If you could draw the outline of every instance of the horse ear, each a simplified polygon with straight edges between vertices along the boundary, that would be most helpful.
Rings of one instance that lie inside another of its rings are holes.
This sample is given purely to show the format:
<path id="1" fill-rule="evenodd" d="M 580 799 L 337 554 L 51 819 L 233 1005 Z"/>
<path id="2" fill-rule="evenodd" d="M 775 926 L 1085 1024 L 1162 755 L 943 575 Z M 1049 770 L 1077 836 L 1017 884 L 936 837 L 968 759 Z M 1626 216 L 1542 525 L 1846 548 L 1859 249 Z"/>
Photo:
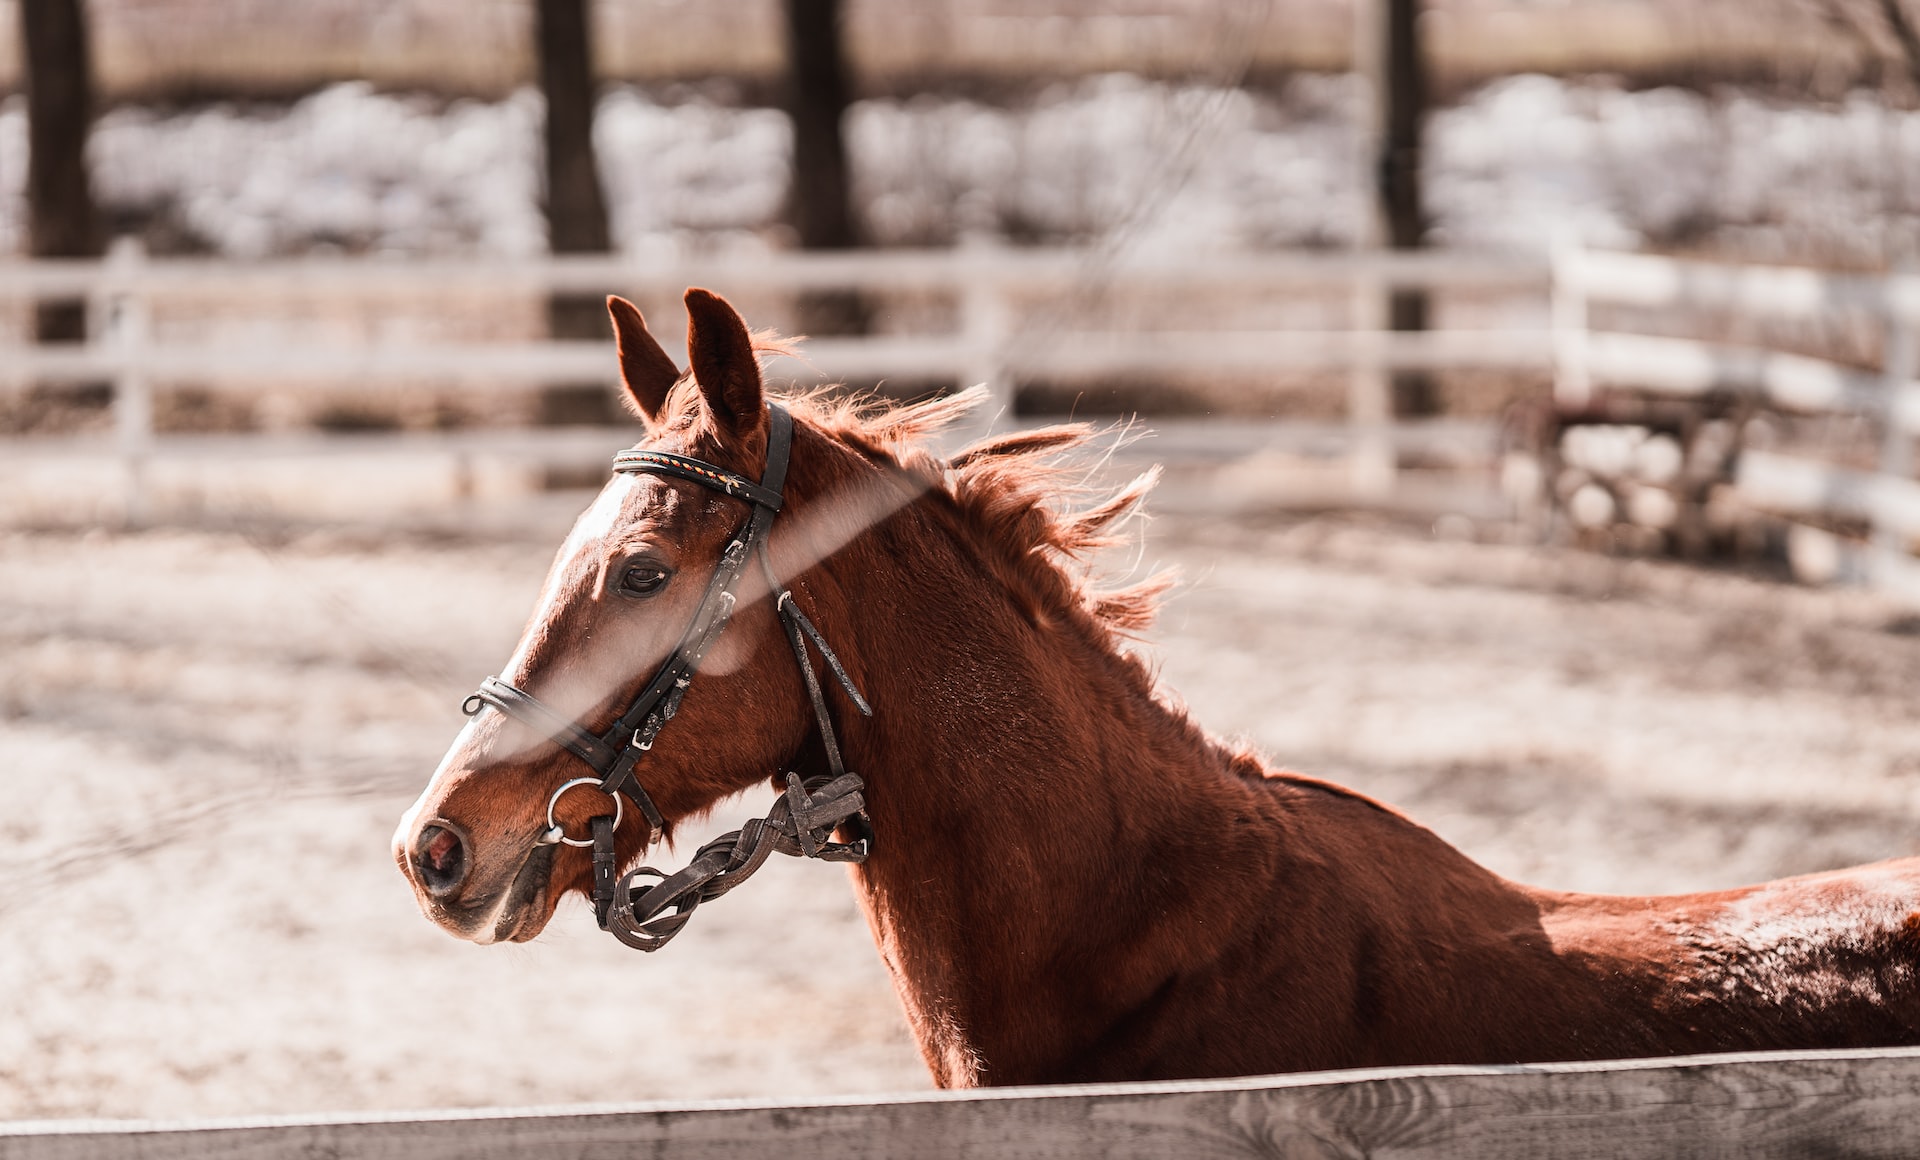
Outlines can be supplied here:
<path id="1" fill-rule="evenodd" d="M 764 421 L 763 391 L 759 365 L 748 329 L 738 313 L 725 299 L 702 288 L 689 288 L 684 297 L 689 316 L 688 347 L 694 378 L 720 429 L 738 438 L 751 432 Z"/>
<path id="2" fill-rule="evenodd" d="M 643 420 L 653 426 L 661 420 L 668 395 L 681 373 L 648 329 L 640 311 L 627 299 L 610 295 L 607 299 L 607 306 L 614 330 L 623 384 Z"/>

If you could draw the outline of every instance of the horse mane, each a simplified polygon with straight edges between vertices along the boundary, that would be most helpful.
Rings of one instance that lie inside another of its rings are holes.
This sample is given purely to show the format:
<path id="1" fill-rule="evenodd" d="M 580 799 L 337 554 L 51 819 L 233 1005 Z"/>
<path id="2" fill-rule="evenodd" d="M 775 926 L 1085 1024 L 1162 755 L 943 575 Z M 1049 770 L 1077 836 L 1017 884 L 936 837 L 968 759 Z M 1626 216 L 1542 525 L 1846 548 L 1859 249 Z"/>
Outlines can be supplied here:
<path id="1" fill-rule="evenodd" d="M 1091 482 L 1092 471 L 1106 458 L 1094 447 L 1103 434 L 1087 423 L 1061 424 L 986 438 L 943 460 L 924 445 L 927 438 L 966 415 L 991 397 L 983 386 L 910 404 L 827 385 L 781 397 L 789 409 L 826 433 L 908 474 L 919 487 L 944 495 L 974 533 L 985 560 L 1035 623 L 1079 618 L 1111 645 L 1149 629 L 1174 576 L 1164 570 L 1123 588 L 1100 588 L 1091 559 L 1099 550 L 1124 544 L 1131 538 L 1117 531 L 1159 481 L 1157 466 L 1106 494 Z M 704 422 L 698 389 L 689 371 L 674 385 L 663 408 L 662 428 L 686 430 Z M 762 329 L 750 335 L 757 355 L 799 358 L 798 339 Z"/>
<path id="2" fill-rule="evenodd" d="M 1152 624 L 1161 597 L 1173 584 L 1172 574 L 1163 571 L 1118 589 L 1100 586 L 1092 558 L 1097 552 L 1132 540 L 1118 529 L 1157 483 L 1160 468 L 1149 469 L 1118 489 L 1102 489 L 1091 478 L 1105 456 L 1099 453 L 1100 432 L 1086 423 L 1063 424 L 987 437 L 943 459 L 926 446 L 927 438 L 967 414 L 990 397 L 982 386 L 947 396 L 910 404 L 823 389 L 806 392 L 784 401 L 817 427 L 873 457 L 890 462 L 951 502 L 981 549 L 981 557 L 1021 603 L 1023 612 L 1037 624 L 1056 619 L 1081 620 L 1110 643 L 1140 634 Z"/>

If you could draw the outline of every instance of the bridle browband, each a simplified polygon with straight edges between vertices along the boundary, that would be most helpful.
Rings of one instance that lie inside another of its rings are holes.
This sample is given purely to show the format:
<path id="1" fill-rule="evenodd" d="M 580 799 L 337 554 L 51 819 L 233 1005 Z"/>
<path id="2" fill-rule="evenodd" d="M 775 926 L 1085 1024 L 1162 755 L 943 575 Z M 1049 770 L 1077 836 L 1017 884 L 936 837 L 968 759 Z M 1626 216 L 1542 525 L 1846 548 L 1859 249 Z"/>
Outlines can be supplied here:
<path id="1" fill-rule="evenodd" d="M 821 687 L 806 646 L 810 640 L 856 708 L 868 717 L 873 712 L 824 638 L 777 579 L 769 552 L 770 529 L 781 508 L 794 422 L 785 407 L 770 403 L 766 464 L 759 483 L 705 461 L 665 452 L 629 449 L 614 456 L 615 472 L 660 474 L 688 480 L 751 504 L 751 514 L 722 552 L 695 613 L 675 649 L 627 709 L 604 733 L 596 734 L 518 688 L 490 675 L 462 707 L 469 717 L 489 705 L 545 733 L 586 764 L 599 776 L 566 781 L 549 797 L 543 844 L 561 843 L 593 848 L 593 896 L 598 924 L 628 946 L 647 951 L 659 949 L 681 929 L 698 903 L 722 894 L 756 871 L 773 852 L 845 862 L 864 862 L 874 839 L 859 776 L 846 770 Z M 700 663 L 735 611 L 735 591 L 750 557 L 758 558 L 807 691 L 830 772 L 803 783 L 796 773 L 786 773 L 786 790 L 769 813 L 701 847 L 687 867 L 672 876 L 645 866 L 619 877 L 614 840 L 623 798 L 634 804 L 650 826 L 643 850 L 662 834 L 667 823 L 635 772 L 665 724 L 672 719 Z M 615 801 L 615 813 L 590 819 L 591 839 L 570 839 L 553 819 L 554 804 L 571 788 L 591 784 Z M 833 832 L 842 825 L 853 832 L 850 841 L 833 841 Z M 632 884 L 641 875 L 661 880 L 645 888 Z"/>

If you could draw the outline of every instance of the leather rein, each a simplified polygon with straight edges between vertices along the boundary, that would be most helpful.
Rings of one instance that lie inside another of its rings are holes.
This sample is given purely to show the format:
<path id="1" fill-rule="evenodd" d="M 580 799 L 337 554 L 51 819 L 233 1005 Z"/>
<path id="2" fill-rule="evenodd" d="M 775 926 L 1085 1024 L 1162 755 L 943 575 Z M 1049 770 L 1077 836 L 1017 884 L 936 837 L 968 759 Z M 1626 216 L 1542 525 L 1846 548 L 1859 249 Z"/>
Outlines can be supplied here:
<path id="1" fill-rule="evenodd" d="M 783 503 L 783 487 L 792 445 L 793 419 L 783 406 L 770 403 L 766 465 L 759 483 L 705 461 L 668 453 L 633 449 L 615 455 L 615 472 L 660 474 L 688 480 L 749 503 L 752 512 L 723 551 L 695 613 L 676 648 L 627 709 L 604 733 L 596 734 L 523 691 L 491 675 L 462 705 L 469 717 L 490 706 L 549 735 L 593 770 L 596 777 L 570 779 L 554 791 L 547 804 L 547 826 L 537 843 L 591 847 L 594 873 L 592 894 L 598 924 L 628 946 L 648 952 L 661 948 L 683 927 L 696 907 L 752 876 L 773 852 L 840 862 L 863 862 L 871 851 L 873 834 L 864 799 L 862 778 L 846 769 L 821 686 L 806 645 L 810 641 L 856 708 L 869 717 L 873 711 L 823 637 L 778 579 L 769 556 L 770 531 Z M 786 788 L 769 813 L 701 847 L 687 866 L 672 875 L 644 866 L 619 877 L 614 838 L 626 801 L 631 801 L 650 826 L 643 850 L 664 832 L 667 823 L 635 772 L 667 722 L 672 719 L 700 663 L 731 617 L 737 602 L 735 591 L 751 557 L 758 557 L 808 694 L 830 773 L 803 782 L 795 772 L 785 773 Z M 589 839 L 569 838 L 554 818 L 555 804 L 571 788 L 592 785 L 614 802 L 614 813 L 591 818 Z M 840 826 L 851 832 L 850 841 L 833 840 Z M 658 879 L 648 886 L 635 884 L 638 878 Z"/>

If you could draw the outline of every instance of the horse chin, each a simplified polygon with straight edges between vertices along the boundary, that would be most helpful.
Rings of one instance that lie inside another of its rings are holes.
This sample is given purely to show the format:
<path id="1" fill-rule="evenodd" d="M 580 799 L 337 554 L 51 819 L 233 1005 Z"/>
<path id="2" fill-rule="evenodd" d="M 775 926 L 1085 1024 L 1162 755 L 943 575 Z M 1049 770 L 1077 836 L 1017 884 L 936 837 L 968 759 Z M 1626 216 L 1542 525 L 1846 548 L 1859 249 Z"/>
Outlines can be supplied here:
<path id="1" fill-rule="evenodd" d="M 537 937 L 545 928 L 555 909 L 549 890 L 556 845 L 532 845 L 500 900 L 480 926 L 468 936 L 476 943 L 486 945 L 502 942 L 527 942 Z"/>

